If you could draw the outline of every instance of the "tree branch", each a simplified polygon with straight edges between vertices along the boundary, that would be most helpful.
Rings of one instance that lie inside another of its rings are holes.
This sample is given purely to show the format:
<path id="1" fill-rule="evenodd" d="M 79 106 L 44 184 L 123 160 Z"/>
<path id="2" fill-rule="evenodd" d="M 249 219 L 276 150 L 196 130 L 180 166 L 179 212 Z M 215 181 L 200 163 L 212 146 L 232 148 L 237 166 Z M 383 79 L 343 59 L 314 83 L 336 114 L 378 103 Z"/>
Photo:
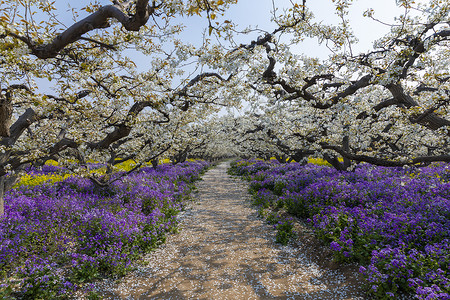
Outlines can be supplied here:
<path id="1" fill-rule="evenodd" d="M 66 102 L 70 104 L 75 104 L 77 100 L 81 99 L 87 96 L 92 92 L 88 90 L 82 90 L 76 94 L 74 100 L 72 101 L 66 98 L 59 97 L 55 97 L 57 96 L 47 94 L 46 96 L 51 99 L 58 101 Z"/>
<path id="2" fill-rule="evenodd" d="M 321 147 L 324 149 L 332 150 L 338 153 L 345 158 L 355 161 L 362 162 L 366 162 L 375 165 L 379 166 L 392 167 L 400 167 L 406 165 L 413 165 L 422 163 L 441 162 L 450 162 L 450 155 L 425 156 L 412 159 L 406 162 L 404 161 L 396 161 L 392 160 L 373 157 L 365 155 L 358 155 L 350 153 L 346 151 L 341 147 L 326 144 L 322 142 Z"/>
<path id="3" fill-rule="evenodd" d="M 114 179 L 103 182 L 98 179 L 98 178 L 91 176 L 89 178 L 96 186 L 104 188 L 124 177 L 129 175 L 138 169 L 142 166 L 141 162 L 134 167 L 130 170 L 120 175 L 115 177 Z M 149 161 L 150 161 L 156 158 L 161 155 L 165 152 L 169 150 L 171 146 L 167 147 L 150 158 Z"/>
<path id="4" fill-rule="evenodd" d="M 32 123 L 36 122 L 39 118 L 33 109 L 29 108 L 16 120 L 16 121 L 10 128 L 10 136 L 8 137 L 2 138 L 0 144 L 5 146 L 9 146 L 10 147 L 14 145 L 17 140 L 22 134 Z"/>
<path id="5" fill-rule="evenodd" d="M 196 76 L 192 79 L 179 91 L 175 93 L 174 92 L 174 96 L 183 97 L 187 97 L 191 98 L 195 96 L 193 96 L 188 94 L 188 89 L 206 78 L 210 78 L 213 77 L 218 79 L 221 81 L 226 82 L 230 81 L 234 74 L 230 74 L 228 78 L 224 79 L 223 77 L 216 73 L 209 72 L 205 72 Z M 190 101 L 185 101 L 183 105 L 183 106 L 179 108 L 183 111 L 187 111 L 192 104 Z M 173 97 L 172 100 L 174 99 Z"/>
<path id="6" fill-rule="evenodd" d="M 110 26 L 108 20 L 112 18 L 121 23 L 126 30 L 131 31 L 137 31 L 146 24 L 149 18 L 161 4 L 156 6 L 154 0 L 152 6 L 149 5 L 149 0 L 136 0 L 134 15 L 129 15 L 122 11 L 120 5 L 109 5 L 100 7 L 98 10 L 87 17 L 75 23 L 53 39 L 50 43 L 39 45 L 28 37 L 21 36 L 8 30 L 6 34 L 14 37 L 24 42 L 35 56 L 42 59 L 46 59 L 56 57 L 58 53 L 68 45 L 73 43 L 81 39 L 83 35 L 95 29 L 102 29 Z M 135 1 L 128 1 L 129 6 Z"/>
<path id="7" fill-rule="evenodd" d="M 132 129 L 132 127 L 128 125 L 127 126 L 125 122 L 118 124 L 114 125 L 115 129 L 99 142 L 93 142 L 88 144 L 89 149 L 106 149 L 113 143 L 129 135 Z M 127 115 L 126 120 L 130 120 L 134 118 L 145 108 L 150 107 L 156 110 L 162 114 L 167 119 L 160 121 L 154 121 L 154 123 L 160 123 L 169 122 L 170 118 L 169 119 L 169 114 L 161 110 L 151 101 L 140 101 L 142 102 L 137 102 L 133 104 L 133 105 L 129 110 Z"/>
<path id="8" fill-rule="evenodd" d="M 405 92 L 400 84 L 388 84 L 386 87 L 391 93 L 398 104 L 404 104 L 408 108 L 419 106 L 417 102 L 409 95 Z M 432 130 L 438 129 L 444 126 L 450 126 L 450 121 L 449 121 L 438 116 L 433 112 L 428 112 L 416 121 L 417 123 L 422 125 Z"/>

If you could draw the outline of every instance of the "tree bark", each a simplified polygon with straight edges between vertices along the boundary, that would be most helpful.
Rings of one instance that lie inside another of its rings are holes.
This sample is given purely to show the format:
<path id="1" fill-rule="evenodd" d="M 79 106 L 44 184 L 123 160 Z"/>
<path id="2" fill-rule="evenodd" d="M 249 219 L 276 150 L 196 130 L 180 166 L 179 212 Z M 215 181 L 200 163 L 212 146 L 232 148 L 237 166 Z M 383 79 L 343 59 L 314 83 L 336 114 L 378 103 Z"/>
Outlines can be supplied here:
<path id="1" fill-rule="evenodd" d="M 154 159 L 152 160 L 151 161 L 152 167 L 155 169 L 158 165 L 158 160 L 160 159 Z"/>
<path id="2" fill-rule="evenodd" d="M 4 98 L 5 99 L 0 99 L 0 137 L 9 137 L 10 135 L 10 126 L 13 108 L 12 110 L 12 103 L 10 99 Z"/>
<path id="3" fill-rule="evenodd" d="M 422 125 L 432 130 L 436 130 L 442 127 L 446 126 L 450 126 L 450 121 L 440 117 L 434 113 L 428 111 L 426 114 L 415 119 L 409 120 L 413 123 L 417 123 Z M 420 106 L 410 95 L 409 95 L 404 91 L 403 87 L 399 84 L 392 84 L 385 86 L 391 93 L 397 104 L 404 104 L 407 108 Z"/>

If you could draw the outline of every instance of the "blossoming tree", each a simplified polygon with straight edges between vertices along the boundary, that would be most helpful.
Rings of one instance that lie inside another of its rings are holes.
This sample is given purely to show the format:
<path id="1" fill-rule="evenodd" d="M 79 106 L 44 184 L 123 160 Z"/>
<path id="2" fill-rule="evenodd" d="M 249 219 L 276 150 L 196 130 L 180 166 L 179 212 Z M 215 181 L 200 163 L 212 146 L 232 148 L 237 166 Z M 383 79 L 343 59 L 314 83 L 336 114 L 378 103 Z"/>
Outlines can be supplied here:
<path id="1" fill-rule="evenodd" d="M 260 108 L 256 115 L 228 122 L 220 131 L 223 136 L 227 127 L 229 139 L 240 144 L 240 151 L 248 150 L 277 156 L 284 161 L 283 155 L 298 159 L 314 152 L 335 163 L 338 168 L 347 169 L 350 160 L 392 166 L 450 160 L 448 153 L 449 42 L 450 32 L 448 23 L 449 7 L 448 1 L 438 0 L 417 3 L 411 0 L 395 1 L 405 12 L 390 28 L 390 32 L 376 41 L 374 49 L 358 55 L 352 52 L 356 39 L 349 25 L 348 13 L 352 0 L 333 1 L 341 23 L 337 26 L 315 21 L 305 2 L 292 2 L 292 8 L 272 16 L 278 27 L 247 44 L 234 43 L 235 25 L 228 20 L 221 20 L 220 15 L 234 0 L 186 1 L 152 1 L 144 0 L 112 1 L 110 5 L 101 6 L 96 2 L 88 3 L 83 9 L 73 8 L 73 21 L 59 20 L 55 5 L 47 1 L 21 1 L 5 0 L 0 3 L 0 58 L 1 62 L 0 133 L 1 138 L 0 171 L 0 196 L 11 183 L 4 180 L 7 173 L 17 171 L 22 165 L 52 158 L 76 158 L 80 161 L 95 159 L 114 164 L 117 158 L 154 158 L 166 151 L 177 160 L 185 158 L 186 144 L 194 143 L 206 152 L 215 148 L 216 139 L 202 137 L 198 120 L 218 111 L 213 105 L 230 106 L 245 100 Z M 209 24 L 200 47 L 185 43 L 177 38 L 183 27 L 174 23 L 178 16 L 204 16 Z M 332 54 L 326 61 L 294 53 L 292 47 L 307 37 L 316 39 L 330 48 Z M 215 44 L 207 37 L 213 34 L 226 39 L 231 46 Z M 347 161 L 340 165 L 336 156 L 343 156 Z M 366 17 L 375 18 L 374 11 L 367 10 Z"/>
<path id="2" fill-rule="evenodd" d="M 1 143 L 0 166 L 0 200 L 4 192 L 14 182 L 5 179 L 7 174 L 12 174 L 24 165 L 52 158 L 75 158 L 82 162 L 92 158 L 114 163 L 116 157 L 135 157 L 138 153 L 151 158 L 163 152 L 167 147 L 159 142 L 156 135 L 159 131 L 158 126 L 171 121 L 172 116 L 189 112 L 198 103 L 205 105 L 224 100 L 213 97 L 210 85 L 215 85 L 227 80 L 216 73 L 202 72 L 200 67 L 191 69 L 186 73 L 182 66 L 191 63 L 201 66 L 201 62 L 197 58 L 206 55 L 213 56 L 216 49 L 210 49 L 206 40 L 198 47 L 183 43 L 176 36 L 182 32 L 182 26 L 173 23 L 175 17 L 200 15 L 207 18 L 210 32 L 223 30 L 222 25 L 213 21 L 234 0 L 202 1 L 154 1 L 142 0 L 114 1 L 109 5 L 100 6 L 96 1 L 88 2 L 81 8 L 72 8 L 73 20 L 68 23 L 67 18 L 60 20 L 55 2 L 34 0 L 28 1 L 5 0 L 0 2 L 0 59 L 1 63 L 0 128 Z M 0 214 L 3 214 L 3 201 L 0 202 Z M 147 62 L 144 68 L 139 64 L 143 61 Z M 149 136 L 152 129 L 155 135 Z"/>
<path id="3" fill-rule="evenodd" d="M 298 128 L 298 145 L 308 142 L 319 156 L 339 155 L 349 160 L 387 166 L 399 166 L 450 160 L 448 153 L 448 128 L 450 117 L 448 113 L 450 76 L 448 70 L 450 59 L 448 49 L 450 36 L 449 19 L 450 6 L 447 1 L 435 0 L 419 2 L 413 1 L 395 1 L 405 12 L 390 26 L 390 32 L 376 41 L 373 50 L 359 54 L 353 53 L 352 48 L 357 41 L 349 26 L 348 11 L 353 1 L 334 1 L 336 12 L 341 19 L 339 26 L 328 25 L 321 22 L 315 23 L 313 15 L 297 3 L 283 15 L 275 16 L 275 20 L 279 26 L 275 31 L 268 32 L 253 42 L 237 46 L 227 54 L 234 62 L 239 61 L 247 67 L 241 70 L 249 90 L 256 92 L 255 101 L 265 101 L 267 110 L 282 109 L 283 122 L 268 122 L 265 131 L 284 133 L 287 123 Z M 294 53 L 290 45 L 299 43 L 307 37 L 315 38 L 329 47 L 331 54 L 327 60 L 321 60 Z M 364 15 L 375 20 L 374 11 L 369 9 Z M 287 103 L 284 107 L 272 103 Z M 291 39 L 283 38 L 288 33 Z"/>

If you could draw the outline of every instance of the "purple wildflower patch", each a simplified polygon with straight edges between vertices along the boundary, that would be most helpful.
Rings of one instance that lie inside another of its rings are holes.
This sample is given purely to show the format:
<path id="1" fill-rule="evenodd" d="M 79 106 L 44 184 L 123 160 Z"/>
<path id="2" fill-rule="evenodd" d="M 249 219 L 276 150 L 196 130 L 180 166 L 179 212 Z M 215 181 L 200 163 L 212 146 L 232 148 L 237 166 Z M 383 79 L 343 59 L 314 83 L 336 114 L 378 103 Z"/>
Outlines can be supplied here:
<path id="1" fill-rule="evenodd" d="M 363 164 L 359 166 L 352 172 L 340 172 L 332 168 L 310 164 L 302 165 L 295 163 L 285 164 L 269 161 L 238 161 L 230 168 L 230 173 L 243 176 L 250 181 L 250 190 L 260 203 L 275 203 L 279 206 L 282 201 L 286 210 L 295 215 L 308 220 L 319 238 L 330 245 L 338 261 L 355 261 L 361 264 L 360 270 L 367 280 L 368 292 L 380 299 L 395 299 L 401 294 L 411 295 L 419 299 L 450 299 L 450 165 L 443 164 L 420 168 L 410 169 L 379 167 Z M 264 195 L 268 195 L 269 201 L 264 201 Z"/>
<path id="2" fill-rule="evenodd" d="M 76 289 L 80 283 L 88 282 L 104 276 L 121 276 L 129 270 L 133 261 L 141 255 L 152 250 L 164 241 L 166 233 L 176 228 L 177 223 L 176 214 L 181 211 L 193 187 L 193 183 L 207 166 L 207 162 L 188 162 L 177 165 L 163 165 L 156 168 L 144 168 L 113 183 L 109 188 L 97 189 L 88 178 L 72 177 L 54 184 L 46 183 L 34 186 L 21 186 L 9 191 L 5 196 L 5 214 L 0 217 L 0 269 L 4 282 L 9 278 L 21 278 L 20 286 L 15 291 L 17 297 L 51 299 L 65 297 Z"/>

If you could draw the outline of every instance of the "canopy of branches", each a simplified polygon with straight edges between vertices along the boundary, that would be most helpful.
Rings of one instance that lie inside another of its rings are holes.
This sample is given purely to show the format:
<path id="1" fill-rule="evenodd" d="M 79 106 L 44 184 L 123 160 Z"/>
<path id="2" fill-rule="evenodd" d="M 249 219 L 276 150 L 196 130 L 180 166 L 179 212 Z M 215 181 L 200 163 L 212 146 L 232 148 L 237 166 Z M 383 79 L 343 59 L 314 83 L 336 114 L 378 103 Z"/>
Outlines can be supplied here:
<path id="1" fill-rule="evenodd" d="M 357 39 L 350 26 L 352 0 L 333 0 L 328 9 L 333 9 L 341 22 L 337 25 L 316 20 L 305 1 L 291 1 L 291 7 L 273 14 L 276 30 L 261 32 L 257 40 L 246 36 L 251 30 L 240 31 L 232 19 L 225 19 L 224 13 L 236 0 L 179 1 L 115 0 L 110 2 L 86 1 L 71 9 L 72 19 L 62 15 L 55 2 L 39 0 L 1 0 L 0 5 L 0 89 L 0 175 L 19 171 L 23 165 L 42 163 L 51 158 L 63 163 L 76 159 L 82 164 L 89 160 L 103 161 L 111 165 L 127 159 L 143 162 L 165 157 L 178 161 L 190 156 L 211 158 L 232 155 L 270 157 L 300 161 L 309 156 L 323 157 L 339 169 L 348 169 L 353 163 L 367 162 L 379 165 L 394 166 L 450 160 L 449 151 L 449 41 L 450 37 L 449 2 L 442 0 L 416 1 L 408 0 L 394 1 L 403 12 L 392 24 L 385 24 L 390 32 L 377 38 L 372 49 L 363 53 L 352 52 Z M 182 39 L 182 20 L 193 17 L 206 19 L 205 32 L 199 32 L 200 45 L 194 45 Z M 308 37 L 329 48 L 330 56 L 324 60 L 303 55 L 297 46 Z M 239 108 L 243 105 L 251 108 L 225 116 L 225 108 Z M 369 8 L 365 14 L 368 20 L 375 20 L 375 12 Z M 246 43 L 236 43 L 237 36 Z"/>

